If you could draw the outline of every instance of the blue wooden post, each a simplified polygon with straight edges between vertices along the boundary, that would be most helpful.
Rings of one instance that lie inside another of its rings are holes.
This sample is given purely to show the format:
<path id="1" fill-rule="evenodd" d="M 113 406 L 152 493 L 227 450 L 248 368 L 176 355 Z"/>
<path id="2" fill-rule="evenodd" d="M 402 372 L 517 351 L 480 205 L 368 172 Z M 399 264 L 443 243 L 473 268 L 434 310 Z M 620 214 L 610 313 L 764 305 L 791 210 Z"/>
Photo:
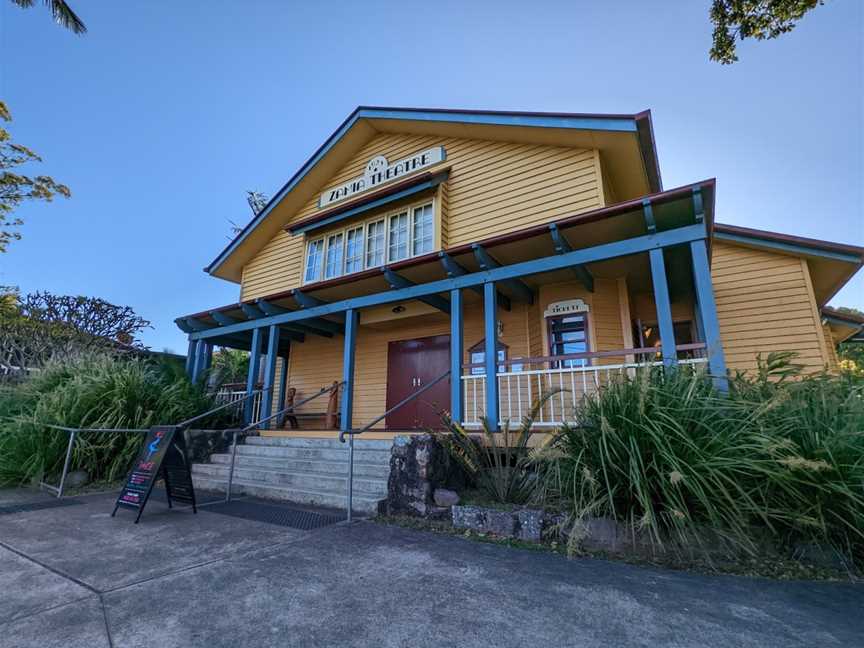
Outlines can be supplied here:
<path id="1" fill-rule="evenodd" d="M 704 333 L 710 375 L 715 376 L 715 384 L 723 391 L 728 389 L 727 375 L 724 352 L 722 346 L 710 271 L 705 241 L 699 240 L 690 243 L 695 288 L 696 292 L 698 313 Z"/>
<path id="2" fill-rule="evenodd" d="M 345 329 L 343 355 L 343 385 L 340 428 L 344 432 L 352 429 L 353 402 L 355 357 L 356 340 L 359 321 L 359 312 L 354 309 L 348 309 L 345 314 Z"/>
<path id="3" fill-rule="evenodd" d="M 279 372 L 279 390 L 277 406 L 277 411 L 280 412 L 284 410 L 286 405 L 286 396 L 288 373 L 288 357 L 283 357 Z M 283 426 L 284 416 L 280 415 L 277 419 L 277 428 L 281 428 Z"/>
<path id="4" fill-rule="evenodd" d="M 245 407 L 244 412 L 244 421 L 248 424 L 252 422 L 254 411 L 254 398 L 250 397 L 255 390 L 258 378 L 260 365 L 261 345 L 262 344 L 261 333 L 262 329 L 259 327 L 252 330 L 252 337 L 247 378 Z"/>
<path id="5" fill-rule="evenodd" d="M 187 376 L 191 379 L 193 373 L 195 358 L 197 347 L 197 341 L 189 339 L 188 347 L 185 365 L 185 369 Z"/>
<path id="6" fill-rule="evenodd" d="M 658 325 L 661 341 L 661 347 L 663 362 L 665 366 L 674 366 L 677 362 L 677 355 L 668 285 L 664 263 L 663 248 L 656 248 L 649 251 L 655 303 L 657 313 Z"/>
<path id="7" fill-rule="evenodd" d="M 457 423 L 461 423 L 463 419 L 462 374 L 463 350 L 464 346 L 463 333 L 464 329 L 463 322 L 463 301 L 461 289 L 455 289 L 450 292 L 450 314 L 451 320 L 450 343 L 450 383 L 451 419 Z"/>
<path id="8" fill-rule="evenodd" d="M 273 395 L 275 380 L 280 330 L 278 325 L 270 325 L 268 335 L 267 351 L 264 369 L 264 379 L 260 419 L 267 419 L 272 413 Z M 266 427 L 270 427 L 269 422 Z"/>
<path id="9" fill-rule="evenodd" d="M 205 340 L 201 339 L 197 342 L 193 363 L 191 380 L 196 383 L 201 381 L 207 368 L 207 362 L 208 350 L 211 346 Z"/>
<path id="10" fill-rule="evenodd" d="M 205 345 L 203 361 L 202 372 L 202 379 L 207 380 L 209 376 L 209 372 L 212 366 L 213 345 L 209 343 Z"/>
<path id="11" fill-rule="evenodd" d="M 484 286 L 484 328 L 485 342 L 484 357 L 486 384 L 486 400 L 485 415 L 492 429 L 499 429 L 499 413 L 497 371 L 497 306 L 495 282 L 486 282 Z"/>

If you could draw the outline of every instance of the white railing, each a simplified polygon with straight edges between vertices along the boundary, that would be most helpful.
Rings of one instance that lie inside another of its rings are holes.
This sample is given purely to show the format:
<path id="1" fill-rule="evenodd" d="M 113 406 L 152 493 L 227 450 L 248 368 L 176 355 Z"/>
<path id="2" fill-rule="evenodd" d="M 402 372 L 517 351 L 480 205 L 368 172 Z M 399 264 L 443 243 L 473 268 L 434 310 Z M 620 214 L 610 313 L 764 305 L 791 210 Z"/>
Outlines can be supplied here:
<path id="1" fill-rule="evenodd" d="M 215 395 L 215 402 L 220 405 L 235 402 L 237 403 L 237 416 L 241 418 L 245 407 L 246 389 L 238 390 L 228 386 L 219 389 Z M 260 416 L 262 396 L 260 389 L 252 398 L 252 420 L 248 423 L 253 424 L 259 422 Z"/>
<path id="2" fill-rule="evenodd" d="M 499 425 L 509 424 L 516 427 L 530 412 L 532 407 L 542 395 L 556 391 L 537 412 L 534 425 L 541 427 L 554 427 L 573 420 L 575 409 L 581 400 L 617 380 L 634 377 L 640 371 L 664 364 L 652 355 L 642 363 L 634 360 L 647 355 L 647 349 L 629 349 L 613 353 L 573 354 L 565 356 L 508 360 L 497 372 L 499 415 Z M 479 427 L 485 414 L 486 392 L 486 378 L 484 374 L 469 373 L 462 376 L 464 412 L 463 425 L 470 428 Z M 701 366 L 708 362 L 704 357 L 679 358 L 679 365 Z M 682 345 L 679 349 L 691 356 L 698 355 L 703 345 Z M 623 358 L 617 363 L 608 363 L 616 356 Z M 470 371 L 475 365 L 466 365 Z"/>

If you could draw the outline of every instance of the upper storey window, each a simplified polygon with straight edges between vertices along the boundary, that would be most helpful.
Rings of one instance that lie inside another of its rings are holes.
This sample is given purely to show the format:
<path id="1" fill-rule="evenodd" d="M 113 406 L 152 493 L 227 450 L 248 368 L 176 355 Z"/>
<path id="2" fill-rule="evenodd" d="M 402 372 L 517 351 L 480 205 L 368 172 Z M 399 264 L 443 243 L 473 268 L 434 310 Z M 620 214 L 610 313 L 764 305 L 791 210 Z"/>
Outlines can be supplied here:
<path id="1" fill-rule="evenodd" d="M 337 277 L 432 252 L 435 244 L 435 230 L 434 201 L 428 200 L 372 219 L 307 241 L 305 259 L 304 284 Z"/>

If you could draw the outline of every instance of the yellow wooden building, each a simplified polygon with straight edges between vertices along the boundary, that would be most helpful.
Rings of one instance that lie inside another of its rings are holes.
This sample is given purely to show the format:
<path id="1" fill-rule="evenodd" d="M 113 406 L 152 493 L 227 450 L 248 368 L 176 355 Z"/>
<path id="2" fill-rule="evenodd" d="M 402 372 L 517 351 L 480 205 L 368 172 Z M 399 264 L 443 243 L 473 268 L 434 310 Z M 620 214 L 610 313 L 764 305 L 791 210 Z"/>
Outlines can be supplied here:
<path id="1" fill-rule="evenodd" d="M 635 374 L 646 366 L 685 364 L 705 369 L 722 389 L 727 372 L 754 370 L 758 354 L 793 350 L 810 372 L 836 367 L 835 343 L 860 332 L 864 325 L 823 307 L 864 262 L 864 248 L 716 223 L 714 179 L 670 189 L 663 188 L 649 111 L 633 115 L 556 114 L 362 107 L 355 110 L 206 269 L 212 276 L 239 284 L 239 302 L 176 319 L 190 338 L 187 369 L 197 380 L 209 366 L 213 345 L 253 351 L 247 386 L 248 420 L 268 420 L 266 434 L 334 435 L 336 430 L 379 434 L 439 427 L 442 411 L 472 428 L 485 417 L 500 424 L 520 419 L 541 392 L 561 388 L 540 413 L 539 426 L 553 426 L 568 418 L 576 401 L 618 376 Z M 264 393 L 256 407 L 253 392 Z"/>

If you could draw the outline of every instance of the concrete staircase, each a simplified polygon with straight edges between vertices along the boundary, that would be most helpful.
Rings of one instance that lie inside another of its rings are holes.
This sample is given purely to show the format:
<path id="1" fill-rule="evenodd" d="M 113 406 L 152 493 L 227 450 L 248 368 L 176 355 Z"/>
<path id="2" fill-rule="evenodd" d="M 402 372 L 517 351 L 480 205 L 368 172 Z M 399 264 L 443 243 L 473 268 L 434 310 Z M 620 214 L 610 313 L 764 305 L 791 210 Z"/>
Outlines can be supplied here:
<path id="1" fill-rule="evenodd" d="M 243 444 L 238 445 L 231 492 L 318 506 L 346 508 L 348 460 L 348 445 L 335 439 L 326 439 L 291 437 L 248 437 Z M 389 473 L 392 440 L 357 440 L 354 445 L 353 509 L 360 512 L 377 513 L 378 502 L 386 497 Z M 194 487 L 224 492 L 227 486 L 231 457 L 230 452 L 212 455 L 209 464 L 192 464 Z"/>

